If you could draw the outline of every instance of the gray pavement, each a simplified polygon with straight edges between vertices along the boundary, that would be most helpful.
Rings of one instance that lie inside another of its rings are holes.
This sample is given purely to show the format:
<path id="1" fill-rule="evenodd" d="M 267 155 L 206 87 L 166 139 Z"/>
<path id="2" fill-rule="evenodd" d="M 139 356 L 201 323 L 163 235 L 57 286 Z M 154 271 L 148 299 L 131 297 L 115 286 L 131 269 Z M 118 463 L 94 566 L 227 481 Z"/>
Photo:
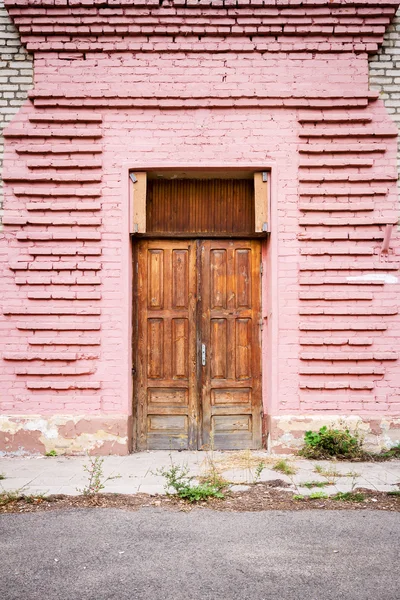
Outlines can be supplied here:
<path id="1" fill-rule="evenodd" d="M 196 509 L 189 513 L 144 509 L 138 512 L 110 509 L 74 510 L 41 513 L 8 514 L 0 516 L 0 600 L 318 600 L 398 600 L 400 596 L 399 557 L 399 514 L 376 511 L 317 511 L 245 513 L 221 513 Z"/>
<path id="2" fill-rule="evenodd" d="M 207 471 L 211 462 L 225 478 L 234 484 L 244 484 L 254 482 L 257 464 L 262 460 L 266 465 L 260 476 L 261 481 L 281 479 L 290 485 L 295 492 L 306 495 L 312 493 L 315 489 L 310 490 L 302 486 L 303 482 L 329 480 L 334 484 L 324 488 L 325 493 L 334 494 L 340 491 L 348 491 L 360 487 L 383 491 L 398 490 L 400 481 L 400 460 L 381 463 L 355 463 L 324 461 L 312 461 L 286 456 L 287 462 L 297 470 L 294 475 L 288 476 L 273 470 L 274 464 L 283 457 L 272 456 L 266 452 L 182 452 L 152 451 L 123 456 L 106 456 L 102 467 L 104 478 L 111 477 L 106 483 L 105 492 L 132 494 L 143 492 L 151 494 L 164 493 L 164 479 L 156 471 L 162 467 L 168 467 L 171 463 L 171 457 L 175 464 L 187 465 L 192 475 L 199 475 Z M 5 477 L 0 483 L 0 490 L 13 491 L 20 490 L 27 494 L 63 494 L 74 495 L 87 484 L 88 478 L 83 467 L 89 462 L 87 457 L 63 457 L 0 458 L 0 471 Z M 316 472 L 317 465 L 325 469 L 325 474 Z"/>

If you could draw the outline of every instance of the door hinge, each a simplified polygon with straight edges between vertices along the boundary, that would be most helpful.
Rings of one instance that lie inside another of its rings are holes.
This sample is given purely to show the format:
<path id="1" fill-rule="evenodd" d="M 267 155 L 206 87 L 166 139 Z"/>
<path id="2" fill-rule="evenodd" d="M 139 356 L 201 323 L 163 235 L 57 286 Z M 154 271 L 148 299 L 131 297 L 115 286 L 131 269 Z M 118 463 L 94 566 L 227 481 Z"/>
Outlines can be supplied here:
<path id="1" fill-rule="evenodd" d="M 263 264 L 260 264 L 260 273 L 262 277 L 263 274 Z"/>

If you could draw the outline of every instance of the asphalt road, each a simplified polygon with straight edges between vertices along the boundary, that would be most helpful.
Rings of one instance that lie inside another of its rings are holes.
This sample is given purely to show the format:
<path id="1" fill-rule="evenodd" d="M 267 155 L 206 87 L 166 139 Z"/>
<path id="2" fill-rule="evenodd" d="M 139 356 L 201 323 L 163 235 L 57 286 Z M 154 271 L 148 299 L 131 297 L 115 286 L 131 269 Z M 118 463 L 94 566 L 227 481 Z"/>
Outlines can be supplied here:
<path id="1" fill-rule="evenodd" d="M 135 512 L 112 509 L 86 509 L 32 514 L 13 514 L 0 516 L 0 600 L 213 600 L 217 599 L 242 600 L 400 600 L 399 549 L 399 513 L 356 511 L 319 511 L 240 513 L 218 513 L 206 510 L 197 510 L 187 513 L 145 509 Z"/>

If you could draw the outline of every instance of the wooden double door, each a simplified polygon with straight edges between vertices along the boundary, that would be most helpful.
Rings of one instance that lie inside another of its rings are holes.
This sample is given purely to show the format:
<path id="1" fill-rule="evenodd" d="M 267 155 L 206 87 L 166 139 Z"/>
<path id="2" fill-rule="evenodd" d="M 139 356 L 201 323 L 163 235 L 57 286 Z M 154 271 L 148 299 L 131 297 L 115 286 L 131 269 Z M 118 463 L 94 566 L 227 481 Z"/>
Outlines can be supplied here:
<path id="1" fill-rule="evenodd" d="M 261 249 L 259 240 L 164 240 L 139 240 L 136 250 L 137 273 L 136 308 L 136 340 L 134 356 L 137 449 L 200 449 L 210 444 L 219 449 L 261 448 L 261 336 L 260 329 L 261 287 Z"/>

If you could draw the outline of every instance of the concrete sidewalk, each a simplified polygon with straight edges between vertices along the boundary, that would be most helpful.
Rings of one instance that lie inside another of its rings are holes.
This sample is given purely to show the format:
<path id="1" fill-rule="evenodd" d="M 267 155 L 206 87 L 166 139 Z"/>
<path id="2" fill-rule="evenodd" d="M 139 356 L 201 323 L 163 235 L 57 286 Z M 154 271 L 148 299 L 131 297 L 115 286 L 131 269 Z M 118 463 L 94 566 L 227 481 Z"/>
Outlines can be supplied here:
<path id="1" fill-rule="evenodd" d="M 260 476 L 259 481 L 283 480 L 291 486 L 288 490 L 306 495 L 319 490 L 317 488 L 309 489 L 301 484 L 305 482 L 330 480 L 333 484 L 322 488 L 325 493 L 334 494 L 340 491 L 346 492 L 359 487 L 382 491 L 391 491 L 400 489 L 400 460 L 378 463 L 337 462 L 327 461 L 313 461 L 291 457 L 285 457 L 288 463 L 296 469 L 296 474 L 288 476 L 272 469 L 280 457 L 272 456 L 265 452 L 215 452 L 211 454 L 203 452 L 184 452 L 154 451 L 122 456 L 105 456 L 102 468 L 104 478 L 110 477 L 103 492 L 131 494 L 139 493 L 164 494 L 164 478 L 156 473 L 158 469 L 171 466 L 171 458 L 175 464 L 188 466 L 191 475 L 199 475 L 205 472 L 209 466 L 211 460 L 221 474 L 234 485 L 254 482 L 257 465 L 262 461 L 266 464 Z M 20 491 L 26 494 L 60 494 L 75 495 L 88 483 L 88 476 L 83 467 L 89 463 L 88 457 L 62 457 L 0 458 L 0 474 L 5 476 L 0 482 L 0 491 Z M 318 464 L 325 473 L 315 471 Z"/>

